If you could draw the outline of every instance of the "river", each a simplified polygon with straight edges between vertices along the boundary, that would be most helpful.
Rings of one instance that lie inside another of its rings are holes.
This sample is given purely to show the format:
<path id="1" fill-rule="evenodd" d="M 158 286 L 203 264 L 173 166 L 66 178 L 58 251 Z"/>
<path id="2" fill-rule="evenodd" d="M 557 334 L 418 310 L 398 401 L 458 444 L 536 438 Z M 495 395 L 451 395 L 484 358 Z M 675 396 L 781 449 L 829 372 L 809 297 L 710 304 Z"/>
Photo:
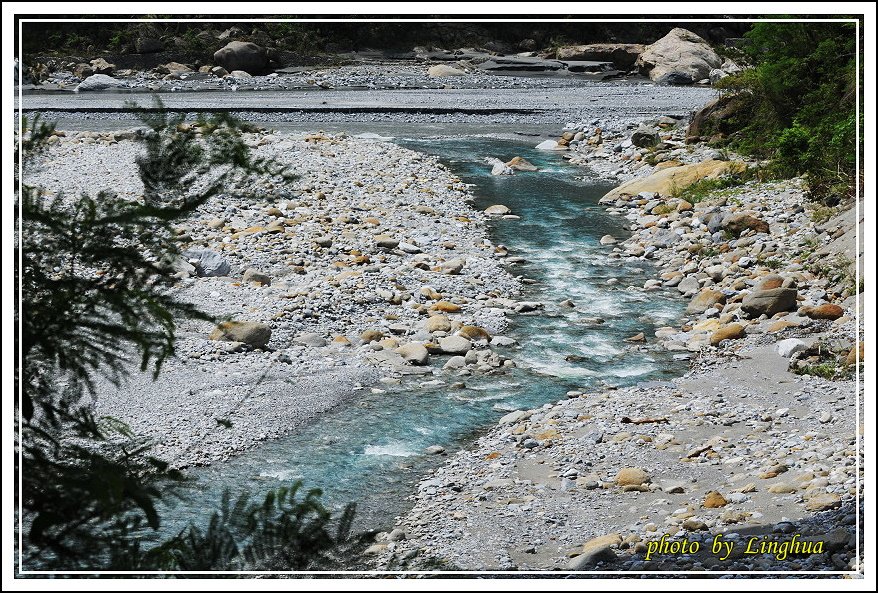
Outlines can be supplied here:
<path id="1" fill-rule="evenodd" d="M 477 210 L 496 203 L 508 205 L 521 219 L 498 219 L 491 223 L 491 240 L 509 247 L 509 256 L 523 260 L 508 267 L 512 273 L 537 281 L 527 285 L 521 299 L 547 303 L 544 312 L 513 316 L 506 334 L 521 344 L 505 350 L 519 365 L 507 374 L 465 378 L 465 388 L 446 386 L 423 388 L 407 383 L 383 393 L 363 392 L 357 399 L 326 414 L 317 421 L 283 438 L 266 443 L 229 461 L 189 471 L 193 480 L 184 499 L 161 513 L 172 533 L 194 517 L 205 522 L 204 509 L 214 508 L 223 489 L 261 491 L 300 479 L 309 487 L 322 487 L 325 501 L 334 508 L 353 500 L 358 503 L 358 529 L 387 529 L 410 505 L 408 497 L 417 481 L 445 458 L 441 455 L 424 455 L 425 446 L 440 445 L 450 454 L 468 444 L 510 410 L 536 407 L 564 398 L 567 391 L 658 380 L 681 374 L 687 362 L 674 360 L 670 353 L 643 349 L 624 341 L 628 337 L 679 321 L 683 304 L 676 294 L 639 288 L 656 273 L 651 263 L 609 257 L 610 247 L 599 245 L 602 235 L 627 236 L 624 219 L 607 213 L 597 200 L 612 186 L 589 176 L 587 169 L 566 164 L 560 154 L 532 149 L 532 139 L 499 139 L 495 136 L 412 137 L 393 140 L 406 147 L 435 155 L 472 188 Z M 506 161 L 517 154 L 541 168 L 539 172 L 518 172 L 512 176 L 492 176 L 484 158 L 492 155 Z M 563 299 L 573 300 L 574 307 L 558 306 Z"/>

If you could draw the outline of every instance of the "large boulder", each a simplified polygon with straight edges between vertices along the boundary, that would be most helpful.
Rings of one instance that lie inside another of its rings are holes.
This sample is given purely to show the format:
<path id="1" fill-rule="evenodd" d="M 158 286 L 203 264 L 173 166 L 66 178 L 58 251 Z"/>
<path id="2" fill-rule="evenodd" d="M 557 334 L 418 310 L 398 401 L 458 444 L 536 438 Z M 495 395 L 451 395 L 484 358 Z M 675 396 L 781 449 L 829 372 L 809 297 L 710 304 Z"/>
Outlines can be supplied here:
<path id="1" fill-rule="evenodd" d="M 109 62 L 103 58 L 98 58 L 91 60 L 90 65 L 94 73 L 99 74 L 109 75 L 113 73 L 116 68 L 116 65 Z"/>
<path id="2" fill-rule="evenodd" d="M 609 192 L 601 199 L 601 203 L 611 203 L 623 195 L 633 196 L 643 192 L 657 193 L 663 196 L 670 196 L 703 179 L 714 179 L 728 174 L 739 173 L 746 169 L 746 164 L 740 161 L 707 160 L 700 163 L 665 168 L 657 171 L 646 177 L 632 179 Z"/>
<path id="3" fill-rule="evenodd" d="M 519 156 L 515 156 L 509 161 L 504 164 L 512 169 L 522 171 L 527 171 L 531 172 L 538 171 L 537 167 L 525 159 Z"/>
<path id="4" fill-rule="evenodd" d="M 825 320 L 836 320 L 844 315 L 844 309 L 839 305 L 832 303 L 824 303 L 820 305 L 812 307 L 804 307 L 800 310 L 800 314 L 803 314 L 812 319 Z"/>
<path id="5" fill-rule="evenodd" d="M 788 359 L 798 352 L 805 351 L 808 347 L 804 341 L 794 338 L 782 340 L 775 345 L 776 352 L 782 357 Z"/>
<path id="6" fill-rule="evenodd" d="M 225 258 L 217 252 L 207 249 L 192 249 L 184 251 L 183 255 L 195 268 L 197 275 L 203 277 L 227 276 L 231 270 L 231 266 Z"/>
<path id="7" fill-rule="evenodd" d="M 784 278 L 778 275 L 768 275 L 754 287 L 753 291 L 743 298 L 741 309 L 748 317 L 755 318 L 765 315 L 771 316 L 777 313 L 795 309 L 797 305 L 797 290 L 795 286 L 795 281 L 791 278 Z"/>
<path id="8" fill-rule="evenodd" d="M 157 53 L 163 51 L 164 47 L 162 41 L 156 38 L 148 37 L 141 37 L 136 40 L 135 45 L 136 53 L 140 54 Z"/>
<path id="9" fill-rule="evenodd" d="M 617 69 L 626 70 L 633 67 L 637 59 L 646 47 L 640 44 L 616 43 L 602 43 L 597 44 L 566 46 L 560 47 L 556 53 L 556 59 L 563 61 L 587 61 L 612 62 Z"/>
<path id="10" fill-rule="evenodd" d="M 725 304 L 726 300 L 726 296 L 723 292 L 709 288 L 705 288 L 700 291 L 692 300 L 687 307 L 686 312 L 691 314 L 698 313 L 702 313 L 709 308 L 713 307 L 717 304 Z"/>
<path id="11" fill-rule="evenodd" d="M 426 348 L 423 344 L 413 342 L 404 345 L 396 349 L 396 353 L 400 355 L 404 360 L 410 364 L 417 365 L 423 365 L 427 363 L 429 356 L 428 350 Z"/>
<path id="12" fill-rule="evenodd" d="M 261 74 L 267 70 L 269 63 L 269 59 L 265 49 L 255 43 L 240 41 L 232 41 L 213 54 L 215 63 L 229 71 L 241 70 L 250 74 Z"/>
<path id="13" fill-rule="evenodd" d="M 92 91 L 120 88 L 127 88 L 127 86 L 124 82 L 103 74 L 94 74 L 84 79 L 75 89 L 75 92 Z"/>
<path id="14" fill-rule="evenodd" d="M 535 146 L 536 149 L 543 150 L 559 150 L 563 151 L 568 150 L 568 147 L 554 140 L 546 140 Z"/>
<path id="15" fill-rule="evenodd" d="M 490 206 L 484 210 L 485 214 L 492 216 L 502 216 L 511 213 L 510 208 L 504 205 L 497 204 Z"/>
<path id="16" fill-rule="evenodd" d="M 671 84 L 689 84 L 709 78 L 710 71 L 722 66 L 722 59 L 709 45 L 704 39 L 686 29 L 674 28 L 665 37 L 646 47 L 637 59 L 636 66 L 641 74 L 649 77 L 653 81 Z"/>
<path id="17" fill-rule="evenodd" d="M 583 544 L 580 554 L 570 560 L 568 566 L 569 570 L 576 571 L 587 570 L 596 565 L 602 563 L 612 562 L 616 557 L 613 546 L 619 546 L 622 542 L 622 537 L 618 534 L 614 533 L 595 538 Z"/>
<path id="18" fill-rule="evenodd" d="M 626 467 L 620 469 L 618 472 L 615 480 L 617 485 L 621 487 L 628 486 L 639 486 L 651 481 L 647 472 L 641 468 L 637 467 Z"/>
<path id="19" fill-rule="evenodd" d="M 443 354 L 465 354 L 472 349 L 471 342 L 465 338 L 460 336 L 448 336 L 439 339 L 439 346 Z"/>
<path id="20" fill-rule="evenodd" d="M 489 332 L 482 327 L 470 325 L 463 325 L 458 332 L 459 335 L 471 341 L 486 340 L 490 340 L 491 336 Z"/>
<path id="21" fill-rule="evenodd" d="M 449 332 L 452 328 L 451 321 L 444 315 L 439 314 L 428 317 L 424 325 L 425 329 L 431 333 L 440 331 L 443 332 Z"/>
<path id="22" fill-rule="evenodd" d="M 722 229 L 727 231 L 734 236 L 737 237 L 749 230 L 759 233 L 769 233 L 769 224 L 761 219 L 754 216 L 743 213 L 731 213 L 722 218 L 721 225 Z"/>
<path id="23" fill-rule="evenodd" d="M 160 65 L 155 68 L 155 71 L 160 74 L 181 74 L 192 73 L 193 69 L 189 65 L 176 62 L 171 62 Z"/>
<path id="24" fill-rule="evenodd" d="M 467 74 L 463 71 L 458 69 L 444 64 L 438 64 L 430 67 L 428 70 L 428 76 L 434 77 L 463 76 Z"/>
<path id="25" fill-rule="evenodd" d="M 734 115 L 740 110 L 744 101 L 740 96 L 727 94 L 707 103 L 693 116 L 686 133 L 686 142 L 691 143 L 706 141 L 720 141 L 735 131 L 735 127 L 732 120 Z"/>
<path id="26" fill-rule="evenodd" d="M 660 142 L 658 131 L 654 128 L 647 126 L 641 126 L 632 134 L 631 139 L 632 145 L 643 148 L 648 148 L 656 145 Z"/>
<path id="27" fill-rule="evenodd" d="M 498 159 L 494 157 L 489 157 L 484 160 L 490 165 L 492 165 L 491 175 L 513 175 L 513 169 L 505 163 Z"/>
<path id="28" fill-rule="evenodd" d="M 725 340 L 734 340 L 743 338 L 746 335 L 744 326 L 738 323 L 731 323 L 716 330 L 710 337 L 710 343 L 713 347 L 718 345 Z"/>
<path id="29" fill-rule="evenodd" d="M 271 335 L 271 330 L 269 326 L 261 323 L 240 321 L 228 321 L 218 324 L 209 337 L 210 340 L 238 342 L 244 343 L 256 348 L 264 348 L 269 342 Z"/>
<path id="30" fill-rule="evenodd" d="M 79 63 L 74 66 L 72 71 L 75 76 L 81 80 L 88 78 L 95 74 L 95 72 L 91 64 L 85 63 Z"/>

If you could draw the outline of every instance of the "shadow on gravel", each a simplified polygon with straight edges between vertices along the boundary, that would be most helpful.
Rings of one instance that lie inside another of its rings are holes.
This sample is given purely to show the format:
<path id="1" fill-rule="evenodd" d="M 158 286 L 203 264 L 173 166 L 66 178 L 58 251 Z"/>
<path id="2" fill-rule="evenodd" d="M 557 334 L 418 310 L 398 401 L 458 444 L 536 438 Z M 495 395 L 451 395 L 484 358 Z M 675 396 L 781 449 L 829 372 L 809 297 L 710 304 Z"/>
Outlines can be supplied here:
<path id="1" fill-rule="evenodd" d="M 586 579 L 595 578 L 730 578 L 857 578 L 857 571 L 862 574 L 863 533 L 861 528 L 857 537 L 857 509 L 851 500 L 837 509 L 818 513 L 803 520 L 732 529 L 721 535 L 720 542 L 733 542 L 731 553 L 727 553 L 728 547 L 719 545 L 715 554 L 710 542 L 705 543 L 702 535 L 689 540 L 702 542 L 697 553 L 654 553 L 648 562 L 643 551 L 620 550 L 615 561 L 601 563 L 590 572 L 556 572 L 510 574 L 485 572 L 460 574 L 461 569 L 431 558 L 420 559 L 415 567 L 393 567 L 399 570 L 438 570 L 434 575 L 393 575 L 397 578 L 512 578 L 529 579 L 552 578 Z M 863 525 L 863 501 L 861 497 L 859 509 L 859 526 Z M 860 553 L 859 567 L 853 560 L 856 556 L 858 538 Z"/>

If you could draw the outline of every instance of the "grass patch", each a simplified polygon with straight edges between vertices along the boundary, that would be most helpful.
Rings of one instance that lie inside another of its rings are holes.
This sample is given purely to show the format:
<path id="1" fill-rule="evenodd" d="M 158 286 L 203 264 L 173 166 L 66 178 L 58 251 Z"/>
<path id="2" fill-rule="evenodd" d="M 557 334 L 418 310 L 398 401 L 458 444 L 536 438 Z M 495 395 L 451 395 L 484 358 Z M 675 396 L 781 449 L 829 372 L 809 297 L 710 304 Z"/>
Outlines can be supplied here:
<path id="1" fill-rule="evenodd" d="M 824 278 L 837 285 L 840 285 L 850 295 L 857 294 L 863 290 L 863 283 L 857 286 L 855 269 L 853 260 L 842 254 L 838 254 L 834 257 L 817 259 L 808 263 L 806 267 L 811 272 L 820 277 Z"/>
<path id="2" fill-rule="evenodd" d="M 675 197 L 684 199 L 694 204 L 702 201 L 707 198 L 717 194 L 722 191 L 741 186 L 752 179 L 754 174 L 748 170 L 741 173 L 722 176 L 715 179 L 702 179 L 682 189 L 672 188 L 672 195 L 676 193 Z"/>
<path id="3" fill-rule="evenodd" d="M 793 373 L 800 375 L 807 375 L 820 377 L 826 379 L 834 379 L 841 369 L 835 363 L 829 362 L 825 362 L 826 363 L 812 364 L 793 368 Z"/>
<path id="4" fill-rule="evenodd" d="M 809 213 L 810 217 L 815 223 L 820 224 L 825 223 L 838 213 L 838 208 L 820 205 L 816 205 Z"/>

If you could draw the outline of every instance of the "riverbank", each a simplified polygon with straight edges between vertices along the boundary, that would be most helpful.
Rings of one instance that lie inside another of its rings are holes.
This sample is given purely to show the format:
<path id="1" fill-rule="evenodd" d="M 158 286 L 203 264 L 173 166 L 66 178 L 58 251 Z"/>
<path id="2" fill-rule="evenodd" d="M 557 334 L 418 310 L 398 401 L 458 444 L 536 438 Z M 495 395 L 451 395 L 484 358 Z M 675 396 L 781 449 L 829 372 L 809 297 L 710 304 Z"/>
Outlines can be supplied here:
<path id="1" fill-rule="evenodd" d="M 607 257 L 653 259 L 661 266 L 660 277 L 646 281 L 644 288 L 676 287 L 690 302 L 683 324 L 630 337 L 646 350 L 660 347 L 694 359 L 691 370 L 679 379 L 608 391 L 571 392 L 556 404 L 511 413 L 467 451 L 459 453 L 419 485 L 412 510 L 369 550 L 380 568 L 466 570 L 777 570 L 856 570 L 857 486 L 863 478 L 857 441 L 863 430 L 855 381 L 858 329 L 849 263 L 862 253 L 854 210 L 827 214 L 807 204 L 801 182 L 742 182 L 733 187 L 685 195 L 685 182 L 692 167 L 701 168 L 701 177 L 740 166 L 704 147 L 683 144 L 685 122 L 660 121 L 648 148 L 638 148 L 627 135 L 584 127 L 568 129 L 559 140 L 572 143 L 571 159 L 626 183 L 604 197 L 610 210 L 631 220 L 631 238 L 606 237 Z M 793 536 L 825 542 L 820 551 L 788 558 L 765 553 L 744 554 L 751 537 L 781 541 Z M 735 544 L 731 557 L 721 560 L 709 549 L 717 533 Z M 671 548 L 645 556 L 664 541 L 701 545 L 700 554 Z"/>

